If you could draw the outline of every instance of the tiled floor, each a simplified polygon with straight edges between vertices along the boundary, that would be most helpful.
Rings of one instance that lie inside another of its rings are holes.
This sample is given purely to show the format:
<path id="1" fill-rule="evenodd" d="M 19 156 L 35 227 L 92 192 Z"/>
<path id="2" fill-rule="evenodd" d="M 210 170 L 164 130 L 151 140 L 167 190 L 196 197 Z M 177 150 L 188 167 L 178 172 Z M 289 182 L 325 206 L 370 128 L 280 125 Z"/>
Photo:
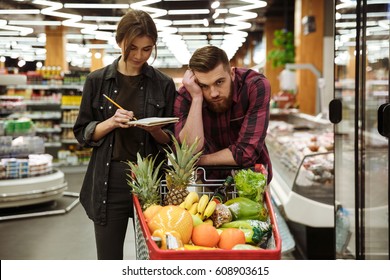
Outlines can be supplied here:
<path id="1" fill-rule="evenodd" d="M 7 220 L 0 220 L 0 259 L 5 260 L 92 260 L 96 259 L 93 225 L 86 215 L 81 205 L 78 204 L 65 214 Z M 68 192 L 78 194 L 83 177 L 83 172 L 75 172 L 71 170 L 64 170 L 66 179 L 68 183 Z M 128 233 L 125 242 L 124 259 L 130 260 L 135 258 L 135 246 L 133 228 L 129 226 Z M 76 198 L 68 197 L 63 197 L 59 203 L 70 204 Z M 290 252 L 282 255 L 282 259 L 294 259 L 294 255 Z"/>

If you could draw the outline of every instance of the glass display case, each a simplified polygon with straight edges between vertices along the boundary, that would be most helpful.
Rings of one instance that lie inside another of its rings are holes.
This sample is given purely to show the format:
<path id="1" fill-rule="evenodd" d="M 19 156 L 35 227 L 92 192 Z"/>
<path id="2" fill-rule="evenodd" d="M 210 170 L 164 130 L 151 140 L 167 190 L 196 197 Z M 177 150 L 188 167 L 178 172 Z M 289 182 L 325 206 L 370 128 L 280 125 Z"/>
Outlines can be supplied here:
<path id="1" fill-rule="evenodd" d="M 389 162 L 389 116 L 387 108 L 389 104 L 389 44 L 390 40 L 389 25 L 389 1 L 358 1 L 347 2 L 343 1 L 335 1 L 335 11 L 336 15 L 335 30 L 335 85 L 334 98 L 340 105 L 342 114 L 335 123 L 335 202 L 337 207 L 336 220 L 336 258 L 345 259 L 389 259 L 390 238 L 389 223 L 389 201 L 390 197 Z M 339 242 L 347 243 L 342 247 Z"/>
<path id="2" fill-rule="evenodd" d="M 334 247 L 333 243 L 334 231 L 334 152 L 333 145 L 334 137 L 332 124 L 327 120 L 292 111 L 278 111 L 271 112 L 271 119 L 268 130 L 267 143 L 273 167 L 274 176 L 270 186 L 272 196 L 287 221 L 296 241 L 297 248 L 303 258 L 314 259 L 332 259 L 334 255 Z M 322 240 L 316 243 L 315 240 Z"/>

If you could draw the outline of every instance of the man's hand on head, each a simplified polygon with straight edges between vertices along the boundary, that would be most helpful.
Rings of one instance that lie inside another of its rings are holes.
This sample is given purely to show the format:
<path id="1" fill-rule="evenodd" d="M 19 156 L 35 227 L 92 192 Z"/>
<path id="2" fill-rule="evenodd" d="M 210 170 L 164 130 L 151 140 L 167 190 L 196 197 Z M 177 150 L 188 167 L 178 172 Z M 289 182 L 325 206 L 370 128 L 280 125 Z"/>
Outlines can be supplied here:
<path id="1" fill-rule="evenodd" d="M 200 98 L 203 99 L 203 95 L 202 90 L 198 84 L 196 80 L 196 77 L 194 73 L 191 69 L 188 69 L 184 74 L 182 81 L 183 84 L 186 89 L 190 94 L 193 100 L 194 99 Z"/>

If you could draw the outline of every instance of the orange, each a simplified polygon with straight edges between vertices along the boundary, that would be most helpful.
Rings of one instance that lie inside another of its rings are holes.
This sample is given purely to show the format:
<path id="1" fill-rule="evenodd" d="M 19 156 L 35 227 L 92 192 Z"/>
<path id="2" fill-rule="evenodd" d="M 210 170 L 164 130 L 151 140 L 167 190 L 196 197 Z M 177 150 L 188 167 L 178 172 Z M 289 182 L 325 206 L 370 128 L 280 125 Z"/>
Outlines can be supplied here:
<path id="1" fill-rule="evenodd" d="M 143 214 L 146 222 L 149 222 L 154 215 L 160 210 L 163 208 L 161 207 L 163 206 L 154 204 L 154 205 L 149 206 L 148 208 L 143 211 Z"/>
<path id="2" fill-rule="evenodd" d="M 220 238 L 217 229 L 211 225 L 207 223 L 203 223 L 196 226 L 194 228 L 192 232 L 192 242 L 193 244 L 198 246 L 213 247 L 217 246 L 218 243 Z"/>
<path id="3" fill-rule="evenodd" d="M 235 228 L 226 228 L 228 229 L 224 229 L 220 235 L 220 239 L 218 245 L 219 248 L 224 249 L 232 249 L 235 245 L 240 244 L 244 244 L 246 243 L 245 236 L 244 232 L 242 230 Z"/>
<path id="4" fill-rule="evenodd" d="M 167 205 L 169 206 L 164 206 L 152 217 L 148 223 L 149 232 L 153 233 L 155 230 L 163 228 L 166 231 L 175 231 L 180 234 L 182 243 L 186 244 L 190 242 L 193 226 L 193 220 L 191 214 L 186 210 L 178 206 L 172 205 Z"/>

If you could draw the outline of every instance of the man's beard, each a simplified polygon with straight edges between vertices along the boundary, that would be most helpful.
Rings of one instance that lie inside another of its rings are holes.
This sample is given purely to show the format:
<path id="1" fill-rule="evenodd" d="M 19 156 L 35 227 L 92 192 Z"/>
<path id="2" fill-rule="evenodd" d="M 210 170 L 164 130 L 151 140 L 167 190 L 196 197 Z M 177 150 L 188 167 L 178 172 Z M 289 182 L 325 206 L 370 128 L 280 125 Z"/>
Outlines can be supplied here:
<path id="1" fill-rule="evenodd" d="M 232 103 L 233 89 L 233 83 L 232 81 L 229 94 L 226 98 L 224 97 L 221 99 L 217 98 L 216 100 L 220 100 L 217 102 L 211 102 L 206 100 L 207 107 L 212 111 L 217 113 L 221 113 L 225 112 L 230 108 Z"/>

